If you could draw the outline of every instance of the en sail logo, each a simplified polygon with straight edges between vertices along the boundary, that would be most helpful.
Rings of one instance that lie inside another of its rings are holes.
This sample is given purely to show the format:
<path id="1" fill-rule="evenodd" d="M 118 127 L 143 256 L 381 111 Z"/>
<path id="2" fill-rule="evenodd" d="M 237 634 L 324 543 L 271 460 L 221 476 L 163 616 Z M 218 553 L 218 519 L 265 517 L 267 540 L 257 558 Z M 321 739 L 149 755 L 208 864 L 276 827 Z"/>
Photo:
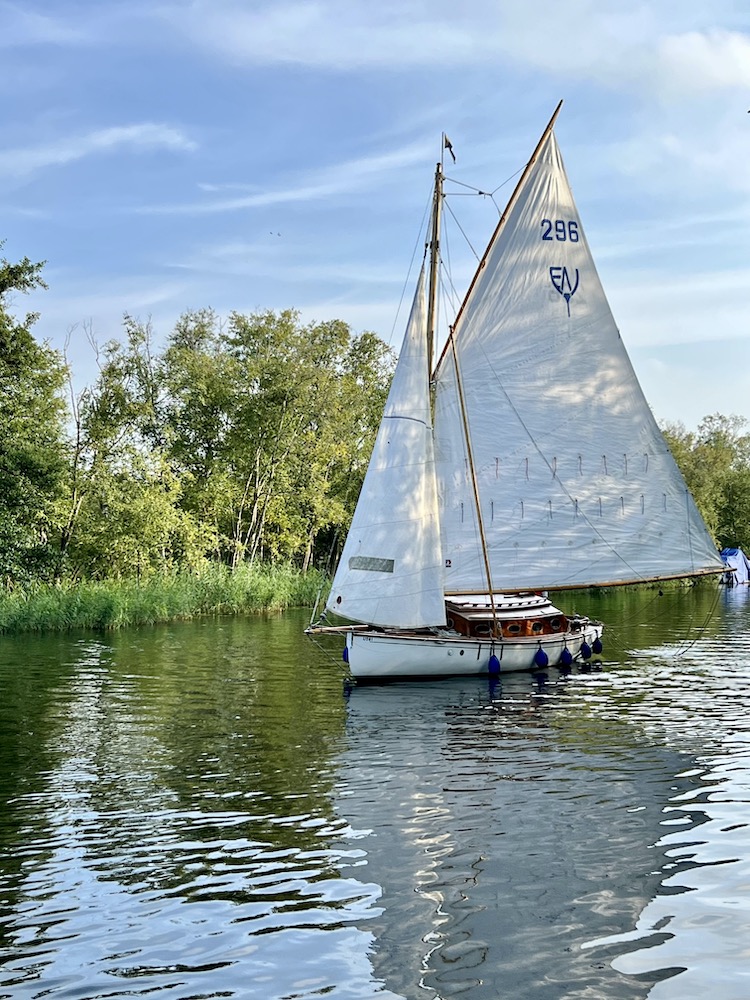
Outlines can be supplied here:
<path id="1" fill-rule="evenodd" d="M 566 302 L 568 318 L 570 315 L 570 300 L 575 293 L 579 285 L 579 271 L 576 267 L 574 271 L 574 281 L 571 280 L 571 276 L 566 266 L 551 266 L 549 269 L 552 283 L 557 292 L 562 295 Z"/>

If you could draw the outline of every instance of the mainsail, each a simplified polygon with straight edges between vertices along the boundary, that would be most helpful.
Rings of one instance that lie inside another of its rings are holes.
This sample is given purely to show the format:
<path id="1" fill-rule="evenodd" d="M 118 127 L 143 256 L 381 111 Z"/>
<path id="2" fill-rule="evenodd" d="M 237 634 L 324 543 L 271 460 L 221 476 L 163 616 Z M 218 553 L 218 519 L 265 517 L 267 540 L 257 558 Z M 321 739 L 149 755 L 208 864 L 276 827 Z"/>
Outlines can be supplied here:
<path id="1" fill-rule="evenodd" d="M 551 589 L 614 584 L 693 575 L 722 569 L 718 554 L 640 388 L 602 289 L 571 192 L 554 135 L 550 129 L 521 182 L 488 249 L 451 334 L 436 372 L 435 449 L 446 587 L 448 593 Z M 484 530 L 488 559 L 484 560 L 480 527 Z M 482 525 L 476 514 L 474 478 Z"/>
<path id="2" fill-rule="evenodd" d="M 445 609 L 430 405 L 426 323 L 424 270 L 419 280 L 401 352 L 363 486 L 327 603 L 328 609 L 353 620 L 378 625 L 412 628 L 445 623 Z"/>

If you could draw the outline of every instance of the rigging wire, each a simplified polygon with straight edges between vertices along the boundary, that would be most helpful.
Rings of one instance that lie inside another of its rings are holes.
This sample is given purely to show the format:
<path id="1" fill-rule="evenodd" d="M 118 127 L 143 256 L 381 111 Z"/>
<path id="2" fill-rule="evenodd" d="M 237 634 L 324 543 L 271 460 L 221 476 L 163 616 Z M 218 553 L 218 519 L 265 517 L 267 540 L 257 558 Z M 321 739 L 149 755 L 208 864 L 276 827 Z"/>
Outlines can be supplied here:
<path id="1" fill-rule="evenodd" d="M 451 246 L 450 240 L 451 228 L 445 224 L 443 229 L 439 259 L 439 279 L 442 296 L 446 304 L 445 315 L 456 315 L 462 299 L 462 295 L 454 284 L 452 275 Z M 454 192 L 444 196 L 444 205 L 447 215 L 451 218 L 463 240 L 478 263 L 481 259 L 472 242 L 451 206 L 448 200 L 457 197 L 492 197 L 488 193 L 450 178 L 445 178 L 455 184 L 459 184 L 470 189 L 471 194 L 463 195 Z"/>
<path id="2" fill-rule="evenodd" d="M 704 620 L 702 625 L 698 627 L 697 633 L 692 640 L 674 654 L 674 658 L 678 658 L 683 656 L 690 651 L 703 636 L 715 614 L 717 608 L 721 591 L 717 584 L 714 600 Z"/>
<path id="3" fill-rule="evenodd" d="M 661 610 L 656 610 L 658 603 L 663 596 L 663 591 L 660 586 L 650 601 L 644 605 L 639 606 L 638 612 L 629 617 L 621 619 L 617 627 L 607 625 L 607 633 L 613 638 L 619 637 L 620 632 L 627 629 L 632 625 L 637 624 L 641 626 L 651 624 L 658 621 L 662 616 Z M 657 612 L 647 617 L 646 616 L 650 609 L 654 609 Z"/>
<path id="4" fill-rule="evenodd" d="M 450 177 L 446 177 L 445 181 L 468 189 L 471 194 L 489 198 L 493 203 L 500 217 L 504 209 L 504 205 L 498 204 L 495 198 L 496 193 L 516 179 L 523 171 L 526 165 L 523 165 L 491 191 L 486 191 L 464 182 Z M 470 195 L 464 195 L 458 192 L 453 192 L 450 197 L 465 197 Z"/>
<path id="5" fill-rule="evenodd" d="M 480 254 L 476 251 L 469 238 L 446 199 L 445 202 L 445 207 L 448 212 L 454 221 L 459 231 L 464 238 L 469 248 L 478 262 L 480 259 Z"/>
<path id="6" fill-rule="evenodd" d="M 648 603 L 639 606 L 638 611 L 631 616 L 620 621 L 618 627 L 607 626 L 607 633 L 612 637 L 619 637 L 622 631 L 634 624 L 641 626 L 656 623 L 664 617 L 661 609 L 657 609 L 658 605 L 665 592 L 659 587 L 654 596 Z M 721 592 L 720 587 L 717 586 L 716 593 L 711 606 L 702 623 L 697 628 L 695 637 L 682 648 L 671 654 L 668 658 L 673 659 L 680 658 L 690 651 L 703 636 L 711 621 L 715 615 Z M 654 609 L 657 613 L 647 615 L 650 609 Z"/>
<path id="7" fill-rule="evenodd" d="M 389 345 L 392 344 L 394 336 L 406 293 L 409 284 L 412 271 L 417 254 L 420 241 L 424 241 L 424 248 L 422 260 L 426 258 L 428 242 L 423 235 L 426 231 L 426 221 L 431 209 L 432 199 L 432 185 L 430 191 L 420 225 L 418 231 L 407 272 L 402 289 L 388 341 Z"/>
<path id="8" fill-rule="evenodd" d="M 438 263 L 438 275 L 440 295 L 440 299 L 443 304 L 443 309 L 438 311 L 441 316 L 455 316 L 460 305 L 461 299 L 461 294 L 454 284 L 452 278 L 452 274 L 449 232 L 447 227 L 443 233 Z M 448 328 L 444 338 L 445 344 L 450 334 L 450 323 L 445 321 Z"/>
<path id="9" fill-rule="evenodd" d="M 466 189 L 466 193 L 455 191 L 444 196 L 444 204 L 474 257 L 479 262 L 480 257 L 448 203 L 448 197 L 475 197 L 490 198 L 500 217 L 504 208 L 495 201 L 496 193 L 514 180 L 526 167 L 522 166 L 491 191 L 487 191 L 455 178 L 444 176 L 444 181 Z M 393 345 L 393 340 L 406 295 L 417 254 L 420 241 L 424 240 L 424 250 L 422 261 L 426 258 L 429 240 L 422 235 L 426 232 L 426 223 L 432 207 L 433 188 L 430 184 L 429 193 L 403 285 L 388 341 L 389 345 Z M 448 269 L 448 278 L 455 302 L 461 300 L 454 285 Z M 444 230 L 443 239 L 447 239 L 447 231 Z"/>
<path id="10" fill-rule="evenodd" d="M 461 300 L 460 294 L 453 283 L 450 270 L 447 267 L 440 270 L 440 285 L 442 296 L 446 304 L 446 313 L 455 316 L 459 307 Z M 450 335 L 450 324 L 448 324 L 449 330 L 446 337 Z"/>
<path id="11" fill-rule="evenodd" d="M 466 193 L 455 191 L 445 195 L 443 203 L 470 251 L 476 260 L 480 261 L 480 256 L 449 203 L 449 198 L 462 197 L 480 197 L 491 200 L 500 216 L 503 208 L 495 201 L 495 194 L 518 176 L 524 168 L 521 167 L 490 192 L 451 177 L 444 177 L 444 181 L 466 189 Z M 425 235 L 427 221 L 432 205 L 433 189 L 431 185 L 423 214 L 400 295 L 388 341 L 389 345 L 393 346 L 393 340 L 406 296 L 418 251 L 420 241 L 424 242 L 423 262 L 427 254 L 429 241 Z M 441 273 L 440 284 L 454 313 L 461 298 L 452 280 L 449 252 L 445 256 L 445 262 L 441 252 L 439 264 L 446 264 L 439 269 Z M 448 230 L 445 226 L 441 242 L 446 242 L 447 248 Z M 447 279 L 447 286 L 443 279 L 444 275 Z"/>
<path id="12" fill-rule="evenodd" d="M 511 175 L 491 192 L 490 193 L 490 197 L 494 199 L 494 195 L 503 187 L 508 184 L 520 175 L 525 169 L 525 165 L 520 167 Z"/>

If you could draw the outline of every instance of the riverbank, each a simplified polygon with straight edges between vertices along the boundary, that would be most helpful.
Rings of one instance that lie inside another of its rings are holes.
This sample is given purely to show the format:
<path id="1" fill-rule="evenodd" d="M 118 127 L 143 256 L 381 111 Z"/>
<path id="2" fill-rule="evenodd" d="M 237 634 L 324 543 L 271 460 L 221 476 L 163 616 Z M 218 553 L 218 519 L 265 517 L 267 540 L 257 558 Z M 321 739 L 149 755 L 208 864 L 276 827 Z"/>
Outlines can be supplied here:
<path id="1" fill-rule="evenodd" d="M 295 607 L 313 607 L 326 581 L 318 571 L 303 572 L 291 566 L 241 566 L 233 571 L 224 566 L 211 566 L 199 573 L 180 571 L 139 581 L 134 579 L 34 585 L 26 589 L 0 590 L 0 635 L 80 629 L 115 630 L 129 626 L 155 624 L 210 615 L 230 615 L 257 612 L 276 612 Z M 621 591 L 658 589 L 660 593 L 706 583 L 706 581 L 665 581 L 659 585 L 636 585 L 620 588 Z"/>
<path id="2" fill-rule="evenodd" d="M 24 590 L 0 591 L 0 633 L 9 634 L 29 632 L 62 631 L 83 628 L 113 630 L 135 625 L 153 624 L 208 615 L 226 615 L 266 611 L 281 611 L 291 607 L 310 606 L 314 604 L 322 582 L 321 575 L 313 571 L 305 573 L 291 567 L 265 566 L 242 566 L 233 571 L 223 566 L 213 566 L 200 573 L 177 572 L 140 581 L 134 580 L 48 584 L 40 584 Z"/>

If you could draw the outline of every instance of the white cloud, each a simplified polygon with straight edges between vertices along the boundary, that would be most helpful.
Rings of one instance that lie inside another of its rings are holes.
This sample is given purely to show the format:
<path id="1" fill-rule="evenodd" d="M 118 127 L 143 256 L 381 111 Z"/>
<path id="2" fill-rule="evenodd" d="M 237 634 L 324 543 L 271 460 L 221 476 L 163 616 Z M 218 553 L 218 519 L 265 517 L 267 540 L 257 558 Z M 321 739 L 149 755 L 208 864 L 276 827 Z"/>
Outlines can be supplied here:
<path id="1" fill-rule="evenodd" d="M 496 67 L 501 59 L 509 66 L 520 64 L 550 74 L 655 96 L 654 87 L 668 97 L 678 79 L 693 91 L 748 84 L 750 38 L 738 32 L 713 30 L 711 12 L 704 5 L 664 0 L 658 6 L 644 2 L 626 7 L 611 0 L 568 0 L 562 3 L 536 3 L 525 0 L 476 0 L 460 5 L 439 0 L 386 0 L 378 4 L 353 0 L 284 0 L 249 5 L 238 0 L 194 0 L 190 3 L 161 7 L 161 15 L 199 46 L 212 49 L 241 65 L 297 64 L 333 72 L 381 68 L 410 69 L 437 65 L 443 70 L 459 67 Z"/>
<path id="2" fill-rule="evenodd" d="M 648 95 L 650 100 L 749 85 L 750 79 L 750 36 L 730 27 L 719 29 L 709 4 L 684 0 L 661 0 L 658 5 L 642 0 L 624 7 L 616 0 L 565 0 L 556 4 L 541 0 L 471 0 L 459 6 L 450 0 L 322 0 L 167 0 L 156 4 L 138 0 L 108 4 L 94 11 L 67 7 L 64 18 L 36 12 L 27 4 L 0 0 L 0 19 L 4 21 L 0 47 L 58 44 L 116 44 L 158 34 L 157 24 L 167 25 L 171 36 L 187 37 L 192 45 L 213 51 L 241 66 L 291 64 L 322 69 L 329 72 L 440 67 L 444 71 L 459 67 L 525 66 L 548 74 Z M 741 5 L 723 4 L 723 21 L 744 24 Z"/>
<path id="3" fill-rule="evenodd" d="M 404 283 L 404 275 L 391 258 L 369 261 L 365 269 L 360 260 L 350 257 L 311 257 L 309 244 L 305 242 L 290 242 L 280 233 L 272 231 L 254 242 L 238 241 L 214 244 L 198 248 L 173 260 L 168 266 L 178 270 L 187 270 L 203 276 L 214 273 L 223 276 L 246 276 L 255 279 L 271 279 L 280 287 L 279 273 L 284 273 L 283 285 L 288 288 L 307 284 L 317 287 L 334 285 L 349 289 L 356 288 L 358 295 L 364 287 L 372 285 L 395 289 Z"/>
<path id="4" fill-rule="evenodd" d="M 0 20 L 3 26 L 0 32 L 0 49 L 41 44 L 65 44 L 78 43 L 84 39 L 84 33 L 70 24 L 69 19 L 64 21 L 30 10 L 28 4 L 21 5 L 0 0 Z"/>
<path id="5" fill-rule="evenodd" d="M 414 164 L 423 164 L 435 141 L 418 141 L 385 153 L 352 159 L 314 172 L 311 178 L 298 184 L 282 188 L 258 190 L 236 197 L 178 204 L 163 204 L 143 207 L 139 211 L 144 214 L 207 214 L 232 212 L 243 209 L 260 208 L 303 201 L 308 202 L 338 194 L 360 190 L 374 180 L 378 181 L 386 174 Z M 228 185 L 216 186 L 203 183 L 199 187 L 208 193 L 227 189 Z"/>
<path id="6" fill-rule="evenodd" d="M 32 291 L 23 303 L 25 309 L 38 311 L 41 317 L 33 328 L 36 338 L 50 342 L 54 348 L 62 350 L 67 340 L 67 354 L 77 381 L 82 385 L 89 384 L 96 378 L 95 354 L 89 341 L 89 332 L 100 346 L 112 339 L 121 339 L 123 335 L 122 317 L 126 313 L 144 321 L 153 318 L 155 331 L 162 334 L 170 329 L 186 305 L 191 289 L 186 283 L 172 280 L 166 281 L 138 275 L 123 278 L 100 276 L 94 281 L 80 279 L 72 273 L 50 269 L 43 273 L 50 289 Z"/>
<path id="7" fill-rule="evenodd" d="M 750 270 L 738 268 L 719 271 L 670 273 L 653 269 L 645 270 L 626 281 L 613 280 L 608 283 L 607 294 L 624 340 L 629 347 L 648 347 L 704 343 L 714 340 L 748 340 L 747 289 L 750 285 Z"/>
<path id="8" fill-rule="evenodd" d="M 688 429 L 695 429 L 705 416 L 712 413 L 739 414 L 747 413 L 745 401 L 750 393 L 750 348 L 745 341 L 734 340 L 665 347 L 654 346 L 633 349 L 631 355 L 639 380 L 658 420 L 683 423 Z"/>
<path id="9" fill-rule="evenodd" d="M 179 130 L 163 124 L 151 123 L 141 123 L 133 125 L 113 127 L 92 132 L 85 135 L 70 136 L 41 145 L 0 152 L 0 176 L 11 177 L 23 177 L 49 167 L 60 166 L 83 159 L 91 155 L 110 152 L 119 148 L 127 148 L 138 151 L 161 149 L 181 152 L 194 150 L 197 146 Z"/>
<path id="10" fill-rule="evenodd" d="M 11 0 L 0 0 L 0 49 L 30 50 L 35 47 L 77 48 L 106 47 L 139 40 L 152 35 L 155 22 L 159 19 L 158 8 L 151 0 L 109 0 L 102 4 L 82 3 L 77 0 L 55 0 L 54 4 L 41 0 L 25 0 L 18 2 Z M 35 5 L 38 9 L 46 6 L 53 10 L 54 14 L 34 10 Z"/>
<path id="11" fill-rule="evenodd" d="M 601 160 L 600 172 L 625 177 L 643 194 L 656 192 L 665 206 L 672 206 L 673 214 L 698 220 L 707 213 L 715 213 L 717 209 L 716 197 L 723 198 L 721 210 L 728 222 L 733 218 L 744 223 L 750 210 L 745 196 L 750 193 L 750 173 L 746 167 L 750 157 L 750 121 L 745 103 L 750 104 L 750 95 L 738 95 L 734 101 L 693 105 L 687 98 L 675 113 L 663 112 L 654 107 L 639 115 L 622 140 L 596 149 L 593 154 Z"/>
<path id="12" fill-rule="evenodd" d="M 39 328 L 44 327 L 44 336 L 50 328 L 59 330 L 87 322 L 91 319 L 116 317 L 118 324 L 125 312 L 136 315 L 143 311 L 172 302 L 185 295 L 187 284 L 174 281 L 163 281 L 141 276 L 119 278 L 103 277 L 99 279 L 95 293 L 88 286 L 80 287 L 62 272 L 51 269 L 43 275 L 51 289 L 35 291 L 28 296 L 28 302 L 41 313 Z M 112 336 L 114 332 L 107 328 L 105 335 Z M 65 289 L 62 293 L 55 291 L 61 286 Z"/>
<path id="13" fill-rule="evenodd" d="M 449 16 L 441 15 L 439 7 L 405 1 L 376 4 L 326 0 L 315 2 L 279 2 L 249 6 L 230 0 L 196 0 L 186 9 L 181 5 L 166 12 L 174 26 L 186 32 L 193 42 L 219 50 L 227 57 L 241 63 L 289 63 L 322 67 L 328 70 L 362 69 L 369 66 L 426 65 L 437 59 L 452 63 L 465 61 L 480 42 L 483 35 L 454 12 Z"/>
<path id="14" fill-rule="evenodd" d="M 718 90 L 737 88 L 750 88 L 750 35 L 727 31 L 710 30 L 702 33 L 696 31 L 666 36 L 661 40 L 657 51 L 658 79 L 662 92 L 678 95 L 708 93 Z"/>

